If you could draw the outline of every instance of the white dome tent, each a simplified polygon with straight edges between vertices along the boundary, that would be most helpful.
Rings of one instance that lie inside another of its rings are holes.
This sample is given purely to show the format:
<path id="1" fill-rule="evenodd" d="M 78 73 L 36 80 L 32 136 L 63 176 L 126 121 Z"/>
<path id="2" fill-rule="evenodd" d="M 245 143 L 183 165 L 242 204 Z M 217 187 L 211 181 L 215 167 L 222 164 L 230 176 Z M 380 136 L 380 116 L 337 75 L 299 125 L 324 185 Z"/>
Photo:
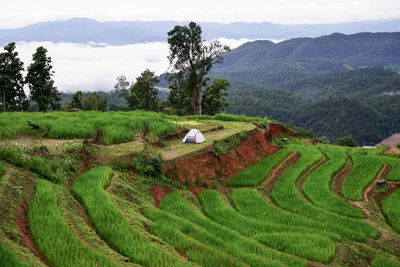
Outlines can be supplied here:
<path id="1" fill-rule="evenodd" d="M 196 129 L 193 129 L 189 131 L 183 139 L 182 142 L 185 143 L 202 143 L 206 141 L 204 137 L 200 131 Z"/>

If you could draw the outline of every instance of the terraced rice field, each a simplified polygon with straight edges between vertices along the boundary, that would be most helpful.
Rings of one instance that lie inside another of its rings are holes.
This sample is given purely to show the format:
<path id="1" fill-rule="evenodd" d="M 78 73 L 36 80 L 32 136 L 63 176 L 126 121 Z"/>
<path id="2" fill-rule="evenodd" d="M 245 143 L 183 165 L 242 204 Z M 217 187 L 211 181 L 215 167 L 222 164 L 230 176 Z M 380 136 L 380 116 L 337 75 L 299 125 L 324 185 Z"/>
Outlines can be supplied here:
<path id="1" fill-rule="evenodd" d="M 0 210 L 17 209 L 16 215 L 6 224 L 0 221 L 0 266 L 399 266 L 400 248 L 400 212 L 400 190 L 398 186 L 400 167 L 400 160 L 321 144 L 315 146 L 298 144 L 288 145 L 257 163 L 241 171 L 232 179 L 204 187 L 187 185 L 162 178 L 147 177 L 137 174 L 131 169 L 122 169 L 120 161 L 106 167 L 97 161 L 84 172 L 72 177 L 66 176 L 55 183 L 38 172 L 23 171 L 25 178 L 13 174 L 25 169 L 24 164 L 18 165 L 0 162 Z M 163 191 L 161 204 L 155 207 L 152 191 L 156 187 Z M 114 136 L 113 130 L 103 126 L 103 137 Z M 391 183 L 378 187 L 374 181 L 385 178 Z M 112 139 L 111 144 L 131 140 L 132 136 L 120 139 Z M 17 244 L 25 244 L 25 250 L 17 249 Z M 57 124 L 52 124 L 53 134 L 56 134 Z M 158 130 L 147 125 L 150 132 Z M 43 123 L 52 119 L 43 117 Z M 347 169 L 347 175 L 338 175 Z M 7 218 L 4 212 L 1 219 Z"/>

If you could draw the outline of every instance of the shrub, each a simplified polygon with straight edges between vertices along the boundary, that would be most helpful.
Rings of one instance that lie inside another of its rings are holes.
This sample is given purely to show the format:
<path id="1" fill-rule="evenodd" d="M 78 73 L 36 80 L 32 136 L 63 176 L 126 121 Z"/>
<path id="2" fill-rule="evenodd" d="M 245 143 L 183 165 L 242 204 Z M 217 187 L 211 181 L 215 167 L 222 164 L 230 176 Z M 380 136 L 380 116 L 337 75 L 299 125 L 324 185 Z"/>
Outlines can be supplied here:
<path id="1" fill-rule="evenodd" d="M 148 155 L 142 152 L 138 152 L 135 156 L 132 161 L 132 163 L 136 171 L 141 174 L 150 177 L 160 178 L 162 174 L 162 164 L 161 155 L 157 153 L 152 153 Z"/>
<path id="2" fill-rule="evenodd" d="M 357 145 L 354 140 L 351 136 L 345 136 L 343 137 L 337 138 L 336 140 L 336 144 L 340 146 L 356 147 Z"/>

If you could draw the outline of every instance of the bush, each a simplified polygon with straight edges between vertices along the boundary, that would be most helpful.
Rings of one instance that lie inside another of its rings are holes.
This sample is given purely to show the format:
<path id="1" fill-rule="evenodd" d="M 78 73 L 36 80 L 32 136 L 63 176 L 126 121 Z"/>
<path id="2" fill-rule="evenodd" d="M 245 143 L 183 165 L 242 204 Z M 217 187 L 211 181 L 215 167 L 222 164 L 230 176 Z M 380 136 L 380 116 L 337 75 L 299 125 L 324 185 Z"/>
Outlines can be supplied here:
<path id="1" fill-rule="evenodd" d="M 343 136 L 345 137 L 337 138 L 336 140 L 336 144 L 340 146 L 356 147 L 357 145 L 354 140 L 351 136 Z"/>
<path id="2" fill-rule="evenodd" d="M 152 153 L 148 155 L 142 152 L 136 154 L 132 161 L 134 167 L 136 171 L 137 172 L 143 175 L 150 177 L 161 178 L 162 174 L 162 164 L 161 155 L 157 153 Z"/>

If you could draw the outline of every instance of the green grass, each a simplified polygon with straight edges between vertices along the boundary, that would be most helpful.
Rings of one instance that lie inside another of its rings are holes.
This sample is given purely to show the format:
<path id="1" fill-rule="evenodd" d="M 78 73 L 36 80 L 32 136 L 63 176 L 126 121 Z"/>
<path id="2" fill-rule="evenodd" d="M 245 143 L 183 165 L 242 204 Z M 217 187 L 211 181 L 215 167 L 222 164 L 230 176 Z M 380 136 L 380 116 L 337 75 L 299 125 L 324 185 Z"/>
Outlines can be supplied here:
<path id="1" fill-rule="evenodd" d="M 182 218 L 177 217 L 167 212 L 162 211 L 156 208 L 146 209 L 146 215 L 155 222 L 151 226 L 151 231 L 173 246 L 179 251 L 181 251 L 187 255 L 191 261 L 206 266 L 225 266 L 241 264 L 241 262 L 253 266 L 284 266 L 276 261 L 256 255 L 252 255 L 241 251 L 231 244 L 225 242 L 212 234 Z M 200 253 L 193 254 L 192 251 L 204 251 L 203 255 Z"/>
<path id="2" fill-rule="evenodd" d="M 271 233 L 267 234 L 264 233 L 255 235 L 255 239 L 264 244 L 268 246 L 275 246 L 279 250 L 302 257 L 310 260 L 315 261 L 321 262 L 327 264 L 331 262 L 334 258 L 336 250 L 335 246 L 331 240 L 325 238 L 321 238 L 319 235 L 313 234 L 284 233 Z"/>
<path id="3" fill-rule="evenodd" d="M 67 222 L 60 213 L 57 204 L 57 197 L 50 183 L 44 180 L 38 180 L 36 193 L 34 198 L 29 207 L 29 226 L 32 232 L 33 236 L 41 254 L 43 255 L 47 262 L 54 266 L 120 266 L 100 253 L 95 252 L 90 248 L 77 239 L 69 228 Z"/>
<path id="4" fill-rule="evenodd" d="M 86 208 L 93 225 L 100 236 L 111 246 L 118 252 L 130 259 L 132 262 L 147 266 L 161 266 L 166 265 L 181 266 L 185 266 L 184 262 L 180 262 L 177 258 L 173 257 L 143 237 L 141 233 L 134 229 L 112 202 L 104 189 L 107 185 L 112 171 L 110 167 L 101 167 L 92 169 L 76 179 L 73 185 L 73 191 L 76 196 L 83 204 Z"/>
<path id="5" fill-rule="evenodd" d="M 21 135 L 36 135 L 41 132 L 48 130 L 48 138 L 53 139 L 86 139 L 94 137 L 96 131 L 102 143 L 106 145 L 115 144 L 132 141 L 136 133 L 147 129 L 146 139 L 154 141 L 166 134 L 176 131 L 181 126 L 165 118 L 164 114 L 160 113 L 140 111 L 122 112 L 105 112 L 90 111 L 88 112 L 78 112 L 70 113 L 62 112 L 40 113 L 26 113 L 20 112 L 0 114 L 0 139 L 7 139 L 16 138 Z M 41 126 L 41 130 L 32 130 L 27 123 L 28 120 Z"/>
<path id="6" fill-rule="evenodd" d="M 269 222 L 287 225 L 294 227 L 302 227 L 321 231 L 327 237 L 335 241 L 340 241 L 341 237 L 340 235 L 335 233 L 335 229 L 330 225 L 307 218 L 300 215 L 288 212 L 267 201 L 263 198 L 261 196 L 256 189 L 244 188 L 234 189 L 231 196 L 234 205 L 240 214 L 264 222 Z M 271 216 L 272 213 L 275 216 Z"/>
<path id="7" fill-rule="evenodd" d="M 389 157 L 382 157 L 383 161 L 390 165 L 391 169 L 390 173 L 388 174 L 387 179 L 389 181 L 397 182 L 400 181 L 400 159 L 393 158 Z"/>
<path id="8" fill-rule="evenodd" d="M 300 196 L 296 186 L 296 182 L 307 170 L 321 159 L 321 154 L 315 147 L 306 146 L 290 145 L 289 147 L 296 150 L 300 154 L 300 158 L 295 164 L 285 171 L 275 185 L 271 193 L 271 197 L 274 202 L 281 207 L 287 210 L 320 222 L 331 225 L 331 230 L 351 240 L 364 242 L 366 235 L 373 238 L 378 238 L 378 232 L 376 229 L 365 223 L 329 212 L 324 209 L 315 206 L 305 201 Z"/>
<path id="9" fill-rule="evenodd" d="M 258 258 L 261 257 L 268 259 L 272 259 L 272 262 L 278 261 L 290 266 L 304 266 L 306 263 L 302 260 L 295 258 L 294 257 L 266 247 L 257 242 L 253 239 L 240 234 L 236 231 L 230 228 L 220 224 L 201 214 L 200 212 L 193 209 L 182 196 L 181 191 L 173 191 L 164 197 L 159 208 L 162 210 L 180 217 L 181 219 L 189 221 L 200 228 L 204 232 L 208 232 L 214 237 L 222 240 L 224 245 L 229 244 L 230 253 L 232 253 L 244 262 L 254 266 L 251 262 L 255 261 L 258 262 Z M 218 249 L 222 249 L 219 245 Z M 235 254 L 235 253 L 240 252 L 240 254 Z"/>
<path id="10" fill-rule="evenodd" d="M 261 161 L 243 170 L 237 175 L 236 175 L 234 179 L 226 183 L 227 186 L 239 187 L 257 186 L 263 182 L 267 177 L 272 170 L 275 167 L 292 153 L 292 150 L 285 148 L 278 151 Z"/>
<path id="11" fill-rule="evenodd" d="M 353 153 L 349 153 L 350 156 L 354 164 L 353 169 L 350 175 L 346 177 L 343 181 L 341 192 L 345 198 L 350 200 L 357 201 L 362 201 L 363 199 L 362 193 L 367 186 L 372 182 L 373 182 L 379 172 L 383 166 L 382 160 L 378 156 L 362 155 Z"/>
<path id="12" fill-rule="evenodd" d="M 377 257 L 371 262 L 371 266 L 374 267 L 400 267 L 400 263 L 398 262 L 396 263 L 392 261 L 382 257 Z"/>
<path id="13" fill-rule="evenodd" d="M 398 189 L 383 199 L 382 204 L 381 202 L 383 212 L 385 216 L 394 230 L 398 232 L 400 235 L 400 208 L 399 210 L 400 204 L 400 189 Z"/>
<path id="14" fill-rule="evenodd" d="M 0 265 L 3 267 L 27 267 L 31 266 L 24 262 L 16 256 L 13 253 L 13 252 L 8 249 L 4 248 L 0 242 Z"/>
<path id="15" fill-rule="evenodd" d="M 305 195 L 311 202 L 318 206 L 343 215 L 356 218 L 363 218 L 363 213 L 360 209 L 349 204 L 330 191 L 330 182 L 334 175 L 335 175 L 345 166 L 346 160 L 346 153 L 339 149 L 328 147 L 324 147 L 320 150 L 327 157 L 328 161 L 312 172 L 304 183 L 302 188 Z"/>

